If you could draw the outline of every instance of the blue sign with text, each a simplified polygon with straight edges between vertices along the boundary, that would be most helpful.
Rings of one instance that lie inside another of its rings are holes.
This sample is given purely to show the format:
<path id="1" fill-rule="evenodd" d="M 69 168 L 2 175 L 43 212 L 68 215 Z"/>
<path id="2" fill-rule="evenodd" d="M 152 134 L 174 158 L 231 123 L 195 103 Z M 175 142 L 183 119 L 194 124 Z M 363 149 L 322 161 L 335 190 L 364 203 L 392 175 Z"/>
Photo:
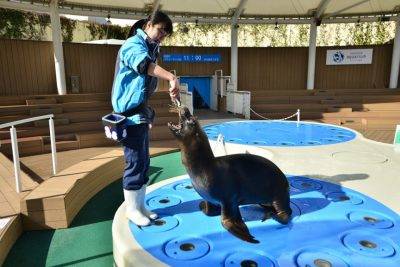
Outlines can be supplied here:
<path id="1" fill-rule="evenodd" d="M 221 60 L 221 55 L 219 54 L 164 54 L 163 57 L 163 61 L 166 62 L 208 62 L 213 63 L 222 61 Z"/>

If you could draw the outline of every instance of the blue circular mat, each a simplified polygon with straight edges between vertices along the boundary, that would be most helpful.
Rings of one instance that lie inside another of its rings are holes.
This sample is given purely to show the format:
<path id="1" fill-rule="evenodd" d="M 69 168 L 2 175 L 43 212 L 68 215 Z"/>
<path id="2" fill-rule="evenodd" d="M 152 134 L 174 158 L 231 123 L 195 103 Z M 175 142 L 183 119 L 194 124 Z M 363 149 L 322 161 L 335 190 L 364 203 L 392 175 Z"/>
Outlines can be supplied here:
<path id="1" fill-rule="evenodd" d="M 224 138 L 225 142 L 250 145 L 263 146 L 316 146 L 321 145 L 334 144 L 353 140 L 356 136 L 355 132 L 342 128 L 329 125 L 314 123 L 306 123 L 302 122 L 298 123 L 293 121 L 235 121 L 209 125 L 202 127 L 210 140 L 217 140 L 220 133 Z"/>
<path id="2" fill-rule="evenodd" d="M 193 188 L 189 179 L 185 179 L 160 187 L 146 196 L 146 205 L 161 216 L 151 226 L 140 228 L 129 222 L 130 230 L 141 247 L 160 261 L 170 266 L 202 266 L 336 266 L 383 266 L 398 267 L 400 262 L 400 216 L 380 203 L 360 193 L 331 183 L 299 176 L 289 176 L 291 194 L 292 220 L 288 225 L 282 225 L 272 219 L 262 222 L 264 211 L 259 205 L 247 205 L 240 208 L 242 216 L 251 233 L 261 243 L 250 244 L 235 237 L 222 227 L 219 216 L 209 217 L 203 214 L 198 208 L 201 198 Z"/>

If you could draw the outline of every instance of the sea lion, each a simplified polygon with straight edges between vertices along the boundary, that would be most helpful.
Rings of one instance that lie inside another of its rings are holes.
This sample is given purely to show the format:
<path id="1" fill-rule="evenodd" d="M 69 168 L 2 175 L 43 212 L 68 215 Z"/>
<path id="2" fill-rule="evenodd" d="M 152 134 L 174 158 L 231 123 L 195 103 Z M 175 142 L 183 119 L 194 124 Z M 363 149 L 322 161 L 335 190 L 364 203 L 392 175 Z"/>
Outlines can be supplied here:
<path id="1" fill-rule="evenodd" d="M 179 124 L 168 123 L 168 126 L 177 140 L 181 150 L 183 164 L 186 168 L 194 188 L 204 200 L 200 204 L 200 209 L 208 216 L 222 215 L 221 220 L 222 226 L 235 236 L 245 241 L 253 243 L 260 243 L 250 233 L 240 214 L 239 205 L 258 204 L 265 208 L 265 219 L 270 215 L 280 223 L 287 224 L 290 219 L 291 211 L 290 205 L 289 184 L 283 172 L 271 161 L 260 156 L 249 154 L 235 154 L 218 157 L 214 156 L 207 137 L 197 120 L 185 106 L 176 106 L 175 111 L 179 112 Z"/>

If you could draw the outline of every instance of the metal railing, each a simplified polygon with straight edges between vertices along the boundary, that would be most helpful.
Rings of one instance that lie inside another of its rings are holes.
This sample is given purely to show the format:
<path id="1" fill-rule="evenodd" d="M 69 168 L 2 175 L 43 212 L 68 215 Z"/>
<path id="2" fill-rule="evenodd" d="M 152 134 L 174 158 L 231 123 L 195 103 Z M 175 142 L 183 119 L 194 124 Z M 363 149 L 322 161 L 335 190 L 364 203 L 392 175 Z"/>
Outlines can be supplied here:
<path id="1" fill-rule="evenodd" d="M 18 145 L 16 128 L 13 126 L 17 125 L 35 121 L 45 119 L 49 119 L 50 139 L 51 143 L 53 174 L 54 175 L 56 174 L 57 166 L 56 148 L 55 139 L 54 121 L 53 120 L 54 114 L 49 114 L 47 115 L 39 116 L 20 120 L 7 123 L 3 124 L 0 124 L 0 129 L 5 128 L 11 127 L 10 130 L 10 134 L 12 145 L 12 149 L 14 168 L 16 186 L 16 190 L 19 194 L 21 192 L 20 169 L 20 163 Z"/>
<path id="2" fill-rule="evenodd" d="M 263 116 L 255 111 L 251 108 L 250 109 L 251 113 L 252 112 L 259 117 L 265 120 L 271 120 L 276 121 L 287 120 L 291 118 L 296 116 L 297 120 L 297 123 L 301 122 L 300 121 L 300 109 L 297 109 L 297 112 L 289 116 L 279 119 L 274 119 L 268 118 L 264 116 Z"/>

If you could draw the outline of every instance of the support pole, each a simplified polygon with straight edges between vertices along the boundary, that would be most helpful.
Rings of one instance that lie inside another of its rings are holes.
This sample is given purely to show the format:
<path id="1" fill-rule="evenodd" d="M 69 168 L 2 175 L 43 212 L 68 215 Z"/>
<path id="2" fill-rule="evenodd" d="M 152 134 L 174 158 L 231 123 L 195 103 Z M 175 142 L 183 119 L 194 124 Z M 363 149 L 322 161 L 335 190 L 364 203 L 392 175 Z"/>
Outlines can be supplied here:
<path id="1" fill-rule="evenodd" d="M 55 134 L 54 123 L 53 118 L 49 118 L 49 125 L 50 135 L 51 145 L 52 161 L 53 171 L 53 175 L 56 175 L 57 169 L 57 160 L 56 149 Z"/>
<path id="2" fill-rule="evenodd" d="M 14 168 L 15 178 L 16 188 L 16 192 L 19 193 L 21 192 L 20 170 L 19 150 L 18 149 L 17 136 L 16 129 L 13 125 L 10 129 L 10 133 L 12 145 L 12 149 Z"/>
<path id="3" fill-rule="evenodd" d="M 400 15 L 397 15 L 396 25 L 396 29 L 393 47 L 392 58 L 391 69 L 390 80 L 389 89 L 393 89 L 397 88 L 398 82 L 399 73 L 400 55 Z"/>
<path id="4" fill-rule="evenodd" d="M 52 33 L 52 38 L 54 51 L 55 69 L 57 85 L 57 90 L 59 95 L 66 95 L 66 84 L 64 64 L 63 49 L 62 43 L 61 28 L 60 18 L 58 8 L 58 0 L 52 0 L 50 4 L 50 14 Z"/>
<path id="5" fill-rule="evenodd" d="M 237 86 L 238 68 L 238 47 L 237 42 L 238 28 L 238 24 L 234 23 L 236 24 L 231 24 L 231 82 L 234 86 L 234 90 L 237 91 L 238 90 Z"/>
<path id="6" fill-rule="evenodd" d="M 310 35 L 309 44 L 308 63 L 308 67 L 307 86 L 307 90 L 312 90 L 314 89 L 315 71 L 315 66 L 316 48 L 317 28 L 315 19 L 312 19 L 312 21 L 310 25 Z"/>

